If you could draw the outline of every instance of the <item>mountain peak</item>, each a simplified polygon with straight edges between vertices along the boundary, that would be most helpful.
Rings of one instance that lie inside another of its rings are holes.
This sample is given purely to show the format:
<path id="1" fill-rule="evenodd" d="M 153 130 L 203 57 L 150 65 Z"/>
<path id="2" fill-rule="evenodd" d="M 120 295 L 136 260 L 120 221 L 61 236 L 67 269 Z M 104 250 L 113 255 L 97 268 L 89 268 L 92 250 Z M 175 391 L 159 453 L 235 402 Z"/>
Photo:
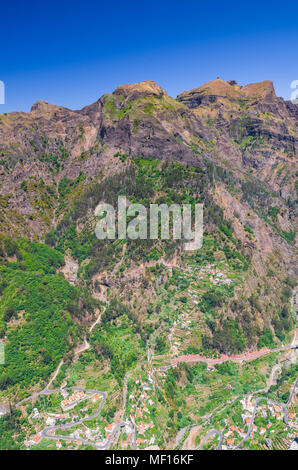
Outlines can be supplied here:
<path id="1" fill-rule="evenodd" d="M 242 89 L 242 93 L 243 93 L 249 98 L 258 98 L 263 99 L 267 97 L 271 97 L 272 98 L 276 97 L 274 86 L 272 81 L 266 80 L 261 82 L 249 84 L 243 87 Z"/>
<path id="2" fill-rule="evenodd" d="M 146 96 L 155 96 L 160 97 L 166 94 L 166 93 L 155 81 L 151 80 L 146 80 L 133 84 L 119 85 L 113 93 L 115 95 L 121 95 L 126 98 L 133 99 Z"/>
<path id="3" fill-rule="evenodd" d="M 238 97 L 240 91 L 242 87 L 237 84 L 234 80 L 230 81 L 225 81 L 219 78 L 215 80 L 209 81 L 197 88 L 191 89 L 193 90 L 182 92 L 184 93 L 179 94 L 177 98 L 179 101 L 190 95 L 194 95 L 198 94 L 202 96 L 210 95 L 214 96 L 231 97 Z"/>
<path id="4" fill-rule="evenodd" d="M 182 93 L 177 96 L 177 100 L 182 102 L 192 108 L 198 107 L 199 105 L 204 104 L 205 105 L 214 102 L 218 99 L 222 102 L 222 99 L 236 102 L 240 99 L 243 99 L 254 102 L 256 99 L 260 102 L 272 103 L 277 99 L 272 81 L 266 80 L 258 83 L 254 83 L 244 86 L 238 85 L 236 81 L 234 80 L 225 81 L 219 78 L 215 80 L 209 81 L 197 88 Z"/>
<path id="5" fill-rule="evenodd" d="M 53 104 L 51 104 L 43 100 L 37 100 L 32 106 L 30 111 L 33 113 L 40 114 L 46 114 L 61 109 L 61 107 Z"/>

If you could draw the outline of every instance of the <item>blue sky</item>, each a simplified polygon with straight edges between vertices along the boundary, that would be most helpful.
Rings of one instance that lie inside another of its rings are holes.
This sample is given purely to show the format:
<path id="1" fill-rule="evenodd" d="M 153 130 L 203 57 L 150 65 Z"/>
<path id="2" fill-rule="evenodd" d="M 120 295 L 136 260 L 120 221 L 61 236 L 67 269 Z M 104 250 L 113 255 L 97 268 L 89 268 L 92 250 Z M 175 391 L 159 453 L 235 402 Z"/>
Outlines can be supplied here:
<path id="1" fill-rule="evenodd" d="M 243 84 L 269 79 L 273 81 L 278 95 L 290 99 L 290 83 L 298 78 L 298 2 L 289 1 L 277 2 L 262 1 L 238 2 L 178 0 L 164 1 L 116 1 L 104 2 L 100 0 L 68 1 L 14 0 L 1 5 L 1 27 L 0 80 L 4 81 L 6 89 L 6 103 L 0 106 L 0 113 L 19 110 L 28 111 L 34 102 L 41 99 L 74 109 L 78 109 L 98 99 L 102 94 L 112 92 L 118 84 L 131 83 L 148 79 L 156 80 L 173 97 L 182 91 L 196 87 L 218 76 L 226 80 L 235 79 L 238 83 Z"/>

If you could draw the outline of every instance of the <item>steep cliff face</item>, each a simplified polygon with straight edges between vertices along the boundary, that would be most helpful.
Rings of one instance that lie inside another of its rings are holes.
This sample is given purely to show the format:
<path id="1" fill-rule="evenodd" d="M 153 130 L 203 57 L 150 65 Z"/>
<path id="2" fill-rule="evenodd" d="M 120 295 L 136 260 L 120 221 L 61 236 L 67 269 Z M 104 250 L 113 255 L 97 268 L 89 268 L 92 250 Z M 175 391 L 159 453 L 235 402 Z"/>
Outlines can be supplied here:
<path id="1" fill-rule="evenodd" d="M 195 114 L 199 115 L 205 124 L 209 124 L 216 138 L 216 130 L 220 135 L 220 140 L 232 140 L 233 148 L 236 158 L 232 160 L 241 168 L 248 166 L 259 169 L 257 177 L 263 179 L 266 174 L 263 170 L 283 162 L 293 167 L 294 163 L 293 158 L 297 151 L 297 109 L 291 104 L 286 103 L 283 99 L 276 97 L 272 82 L 267 81 L 242 87 L 233 82 L 225 82 L 219 79 L 189 92 L 185 92 L 178 96 L 177 100 L 185 104 L 193 110 Z"/>

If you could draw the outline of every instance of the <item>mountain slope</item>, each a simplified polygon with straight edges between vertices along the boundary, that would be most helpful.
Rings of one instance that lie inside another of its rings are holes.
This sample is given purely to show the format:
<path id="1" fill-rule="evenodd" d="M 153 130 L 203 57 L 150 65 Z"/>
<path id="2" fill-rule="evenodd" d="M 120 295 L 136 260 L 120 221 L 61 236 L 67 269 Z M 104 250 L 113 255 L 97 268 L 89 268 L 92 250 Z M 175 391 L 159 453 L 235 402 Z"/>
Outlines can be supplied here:
<path id="1" fill-rule="evenodd" d="M 78 264 L 77 288 L 86 289 L 98 300 L 114 300 L 125 306 L 142 340 L 151 342 L 158 354 L 202 353 L 212 355 L 237 352 L 264 346 L 272 347 L 288 340 L 293 324 L 289 303 L 296 273 L 295 252 L 295 210 L 297 198 L 296 160 L 298 140 L 297 107 L 277 97 L 270 81 L 244 86 L 218 79 L 172 99 L 155 81 L 120 86 L 111 94 L 102 96 L 97 102 L 77 112 L 41 101 L 34 104 L 30 113 L 13 113 L 0 116 L 0 231 L 19 243 L 20 236 L 44 242 Z M 94 209 L 100 201 L 115 203 L 118 194 L 125 194 L 133 202 L 204 203 L 204 246 L 196 253 L 186 254 L 180 242 L 142 241 L 115 242 L 99 241 L 94 234 Z M 186 308 L 192 311 L 192 329 L 184 335 L 182 343 L 174 348 L 169 337 L 171 328 L 179 312 Z M 0 306 L 0 314 L 5 342 L 10 343 L 5 319 L 6 311 L 14 302 L 8 295 L 9 286 L 4 286 Z M 114 323 L 121 314 L 121 307 L 117 307 L 105 321 Z M 11 269 L 5 249 L 0 259 L 4 269 Z M 190 272 L 189 281 L 175 266 Z M 27 309 L 20 303 L 16 311 Z M 98 352 L 104 354 L 99 344 Z"/>

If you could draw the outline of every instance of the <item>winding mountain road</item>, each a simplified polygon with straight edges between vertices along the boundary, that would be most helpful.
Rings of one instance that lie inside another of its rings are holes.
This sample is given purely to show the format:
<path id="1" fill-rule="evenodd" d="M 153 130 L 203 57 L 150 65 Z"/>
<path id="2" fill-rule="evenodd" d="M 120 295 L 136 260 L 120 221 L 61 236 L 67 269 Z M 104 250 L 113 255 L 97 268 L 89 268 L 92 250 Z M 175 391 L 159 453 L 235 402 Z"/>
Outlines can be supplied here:
<path id="1" fill-rule="evenodd" d="M 287 404 L 279 403 L 270 399 L 265 397 L 261 397 L 257 398 L 254 407 L 251 419 L 248 430 L 246 435 L 240 443 L 234 447 L 234 451 L 238 449 L 249 439 L 252 432 L 252 430 L 257 410 L 258 404 L 261 401 L 267 401 L 267 403 L 271 404 L 276 405 L 282 408 L 284 412 L 283 420 L 287 427 L 288 425 L 288 408 L 290 404 L 296 388 L 298 381 L 298 379 L 296 379 L 289 397 Z"/>
<path id="2" fill-rule="evenodd" d="M 200 450 L 208 439 L 209 437 L 219 435 L 219 440 L 216 450 L 221 450 L 222 442 L 224 437 L 221 431 L 215 429 L 211 429 L 207 434 L 204 439 L 196 449 L 196 450 Z"/>

